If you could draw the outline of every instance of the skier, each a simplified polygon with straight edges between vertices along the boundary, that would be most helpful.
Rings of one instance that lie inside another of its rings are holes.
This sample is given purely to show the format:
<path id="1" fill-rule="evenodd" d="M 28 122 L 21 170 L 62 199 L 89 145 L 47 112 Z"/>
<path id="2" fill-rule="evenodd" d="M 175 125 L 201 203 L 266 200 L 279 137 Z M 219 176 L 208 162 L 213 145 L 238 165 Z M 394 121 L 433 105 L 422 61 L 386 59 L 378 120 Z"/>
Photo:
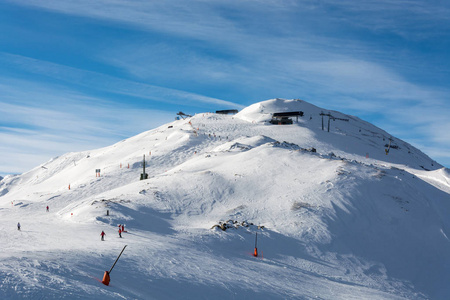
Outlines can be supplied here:
<path id="1" fill-rule="evenodd" d="M 49 212 L 49 206 L 47 206 L 46 209 L 47 212 Z"/>
<path id="2" fill-rule="evenodd" d="M 122 238 L 122 234 L 121 236 L 122 231 L 119 227 L 118 234 L 119 232 L 119 237 Z"/>
<path id="3" fill-rule="evenodd" d="M 104 241 L 104 236 L 106 235 L 103 230 L 101 233 L 101 241 Z"/>
<path id="4" fill-rule="evenodd" d="M 19 221 L 17 225 L 18 230 L 20 230 L 21 226 Z"/>

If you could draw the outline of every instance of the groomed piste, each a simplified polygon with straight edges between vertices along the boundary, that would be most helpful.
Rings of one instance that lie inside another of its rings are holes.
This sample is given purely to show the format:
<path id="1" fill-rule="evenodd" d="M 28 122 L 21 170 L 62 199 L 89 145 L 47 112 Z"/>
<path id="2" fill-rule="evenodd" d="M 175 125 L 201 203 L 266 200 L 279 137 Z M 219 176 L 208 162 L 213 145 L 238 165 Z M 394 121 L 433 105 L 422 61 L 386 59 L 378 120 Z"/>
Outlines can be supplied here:
<path id="1" fill-rule="evenodd" d="M 7 176 L 0 181 L 0 299 L 374 299 L 449 299 L 450 290 L 450 172 L 418 149 L 375 126 L 356 117 L 320 108 L 301 100 L 272 99 L 254 104 L 235 114 L 198 113 L 151 130 L 101 149 L 64 154 L 40 165 L 21 175 Z M 303 117 L 293 118 L 292 124 L 270 123 L 273 113 L 303 112 Z M 115 266 L 108 287 L 101 280 L 126 244 L 126 249 Z M 148 179 L 142 178 L 144 161 Z M 119 223 L 127 232 L 118 233 Z M 257 233 L 257 257 L 254 251 Z M 106 234 L 101 242 L 101 231 Z"/>

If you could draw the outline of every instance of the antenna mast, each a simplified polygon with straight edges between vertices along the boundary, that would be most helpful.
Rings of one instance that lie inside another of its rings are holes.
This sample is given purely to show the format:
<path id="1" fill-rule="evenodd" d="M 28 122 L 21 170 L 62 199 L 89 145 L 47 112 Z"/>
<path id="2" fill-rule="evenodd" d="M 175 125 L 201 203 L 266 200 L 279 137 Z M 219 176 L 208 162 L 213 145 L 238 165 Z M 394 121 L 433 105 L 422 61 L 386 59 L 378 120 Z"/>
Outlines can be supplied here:
<path id="1" fill-rule="evenodd" d="M 145 153 L 143 156 L 143 172 L 140 177 L 140 180 L 148 179 L 148 175 L 145 171 L 145 164 L 146 166 L 145 157 Z"/>

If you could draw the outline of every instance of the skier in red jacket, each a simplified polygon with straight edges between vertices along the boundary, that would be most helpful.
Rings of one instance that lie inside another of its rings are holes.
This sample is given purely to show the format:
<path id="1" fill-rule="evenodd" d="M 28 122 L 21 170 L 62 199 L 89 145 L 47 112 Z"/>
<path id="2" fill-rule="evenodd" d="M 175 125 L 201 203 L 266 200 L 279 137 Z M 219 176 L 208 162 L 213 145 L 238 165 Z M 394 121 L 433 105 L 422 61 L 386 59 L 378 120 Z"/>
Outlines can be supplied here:
<path id="1" fill-rule="evenodd" d="M 101 235 L 101 241 L 104 241 L 104 237 L 106 234 L 106 232 L 105 234 L 103 230 L 100 235 Z"/>

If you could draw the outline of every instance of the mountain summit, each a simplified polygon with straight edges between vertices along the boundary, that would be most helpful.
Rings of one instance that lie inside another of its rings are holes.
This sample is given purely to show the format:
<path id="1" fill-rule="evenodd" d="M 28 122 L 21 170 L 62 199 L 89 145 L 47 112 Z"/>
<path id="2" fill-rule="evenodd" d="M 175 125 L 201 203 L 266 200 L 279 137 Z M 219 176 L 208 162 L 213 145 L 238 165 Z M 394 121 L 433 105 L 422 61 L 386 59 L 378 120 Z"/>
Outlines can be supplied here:
<path id="1" fill-rule="evenodd" d="M 100 297 L 123 299 L 176 299 L 180 298 L 271 299 L 444 299 L 450 297 L 450 240 L 450 172 L 418 149 L 375 126 L 356 117 L 320 108 L 301 100 L 272 99 L 254 104 L 234 115 L 202 113 L 167 124 L 101 149 L 67 154 L 55 158 L 21 175 L 7 176 L 0 182 L 0 210 L 3 251 L 0 266 L 0 298 L 63 298 L 96 299 Z M 110 286 L 103 286 L 98 280 L 109 267 L 125 244 L 129 245 L 112 273 Z M 125 224 L 126 233 L 119 238 L 117 224 Z M 105 241 L 100 240 L 101 231 L 106 232 Z M 21 222 L 21 231 L 14 227 Z M 143 174 L 144 163 L 148 179 Z"/>

